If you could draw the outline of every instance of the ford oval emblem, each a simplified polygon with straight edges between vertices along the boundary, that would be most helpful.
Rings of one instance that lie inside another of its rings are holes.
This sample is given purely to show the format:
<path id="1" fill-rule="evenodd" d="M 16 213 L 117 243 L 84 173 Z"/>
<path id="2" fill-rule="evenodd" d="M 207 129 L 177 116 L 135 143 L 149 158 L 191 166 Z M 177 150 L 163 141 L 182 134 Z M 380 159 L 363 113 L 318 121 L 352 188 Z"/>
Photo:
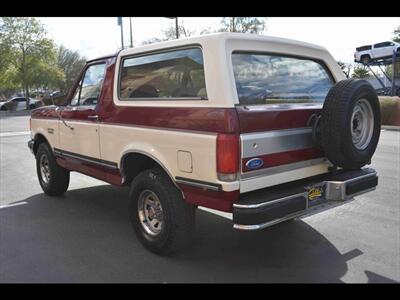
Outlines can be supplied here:
<path id="1" fill-rule="evenodd" d="M 255 169 L 260 168 L 263 164 L 264 163 L 262 159 L 260 158 L 254 158 L 252 159 L 248 161 L 247 160 L 246 166 L 250 169 Z"/>

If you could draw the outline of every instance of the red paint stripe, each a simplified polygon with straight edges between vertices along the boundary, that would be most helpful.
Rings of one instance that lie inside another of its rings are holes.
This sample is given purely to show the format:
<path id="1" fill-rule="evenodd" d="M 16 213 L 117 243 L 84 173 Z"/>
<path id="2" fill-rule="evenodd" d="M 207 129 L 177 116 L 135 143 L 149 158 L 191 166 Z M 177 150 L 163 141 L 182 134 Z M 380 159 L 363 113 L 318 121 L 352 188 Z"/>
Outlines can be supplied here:
<path id="1" fill-rule="evenodd" d="M 186 201 L 192 204 L 197 205 L 203 206 L 209 208 L 223 211 L 228 212 L 232 212 L 233 208 L 233 203 L 239 199 L 240 194 L 239 190 L 229 192 L 223 191 L 217 191 L 205 190 L 201 188 L 191 186 L 184 184 L 178 184 L 184 195 Z"/>
<path id="2" fill-rule="evenodd" d="M 100 122 L 109 124 L 133 126 L 144 126 L 156 128 L 163 128 L 189 130 L 206 132 L 227 133 L 234 133 L 238 132 L 238 124 L 236 112 L 235 108 L 180 108 L 140 107 L 128 107 L 114 106 L 111 113 L 99 112 L 97 110 L 73 111 L 66 111 L 62 112 L 62 116 L 65 120 L 90 121 L 87 116 L 98 114 Z M 53 108 L 42 108 L 32 112 L 32 118 L 57 118 Z"/>
<path id="3" fill-rule="evenodd" d="M 189 130 L 209 132 L 228 133 L 234 133 L 238 131 L 238 124 L 235 108 L 181 108 L 141 107 L 127 107 L 115 106 L 111 114 L 102 114 L 100 117 L 102 122 L 123 124 L 130 125 L 148 126 L 161 128 L 165 128 Z"/>
<path id="4" fill-rule="evenodd" d="M 323 153 L 319 150 L 315 148 L 306 148 L 308 149 L 303 149 L 284 152 L 277 153 L 258 156 L 257 157 L 262 159 L 264 162 L 263 166 L 255 170 L 263 169 L 286 164 L 322 157 Z M 246 165 L 247 161 L 248 161 L 256 157 L 246 158 L 242 159 L 242 171 L 245 172 L 254 171 L 253 169 L 249 169 Z"/>
<path id="5" fill-rule="evenodd" d="M 76 171 L 82 173 L 86 175 L 91 176 L 109 183 L 118 186 L 122 186 L 122 178 L 121 174 L 119 170 L 113 170 L 97 165 L 92 164 L 78 159 L 68 158 L 64 158 L 57 157 L 56 160 L 59 165 L 69 170 Z"/>

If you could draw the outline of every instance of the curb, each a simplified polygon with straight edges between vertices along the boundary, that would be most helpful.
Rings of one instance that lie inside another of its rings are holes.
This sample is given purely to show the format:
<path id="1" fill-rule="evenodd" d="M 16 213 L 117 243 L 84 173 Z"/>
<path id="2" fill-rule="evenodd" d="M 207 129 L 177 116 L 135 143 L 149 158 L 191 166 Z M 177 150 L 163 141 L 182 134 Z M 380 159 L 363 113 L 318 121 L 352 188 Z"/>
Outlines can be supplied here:
<path id="1" fill-rule="evenodd" d="M 394 131 L 400 131 L 400 126 L 383 125 L 382 125 L 381 128 L 382 129 Z"/>

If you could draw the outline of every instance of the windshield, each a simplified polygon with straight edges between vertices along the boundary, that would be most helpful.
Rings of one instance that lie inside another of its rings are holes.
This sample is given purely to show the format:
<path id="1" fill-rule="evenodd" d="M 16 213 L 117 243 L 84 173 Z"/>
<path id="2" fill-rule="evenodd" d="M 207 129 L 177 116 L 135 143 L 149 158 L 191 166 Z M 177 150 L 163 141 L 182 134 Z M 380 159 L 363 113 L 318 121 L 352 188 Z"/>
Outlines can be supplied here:
<path id="1" fill-rule="evenodd" d="M 258 54 L 250 53 L 232 53 L 232 62 L 237 91 L 240 104 L 245 105 L 275 104 L 280 103 L 323 103 L 326 96 L 329 90 L 333 85 L 334 81 L 323 66 L 319 63 L 310 59 L 289 57 L 277 55 Z"/>

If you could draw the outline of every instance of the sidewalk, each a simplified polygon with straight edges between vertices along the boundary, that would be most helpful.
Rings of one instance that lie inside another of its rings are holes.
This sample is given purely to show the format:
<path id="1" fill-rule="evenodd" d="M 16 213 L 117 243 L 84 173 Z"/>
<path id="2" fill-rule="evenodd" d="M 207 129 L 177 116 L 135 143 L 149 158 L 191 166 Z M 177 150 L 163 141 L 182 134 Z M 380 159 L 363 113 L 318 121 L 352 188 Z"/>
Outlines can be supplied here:
<path id="1" fill-rule="evenodd" d="M 383 125 L 382 125 L 381 128 L 382 129 L 396 131 L 400 131 L 400 126 Z"/>
<path id="2" fill-rule="evenodd" d="M 22 110 L 24 111 L 0 111 L 0 118 L 6 116 L 27 116 L 31 114 L 31 111 L 27 110 Z"/>

